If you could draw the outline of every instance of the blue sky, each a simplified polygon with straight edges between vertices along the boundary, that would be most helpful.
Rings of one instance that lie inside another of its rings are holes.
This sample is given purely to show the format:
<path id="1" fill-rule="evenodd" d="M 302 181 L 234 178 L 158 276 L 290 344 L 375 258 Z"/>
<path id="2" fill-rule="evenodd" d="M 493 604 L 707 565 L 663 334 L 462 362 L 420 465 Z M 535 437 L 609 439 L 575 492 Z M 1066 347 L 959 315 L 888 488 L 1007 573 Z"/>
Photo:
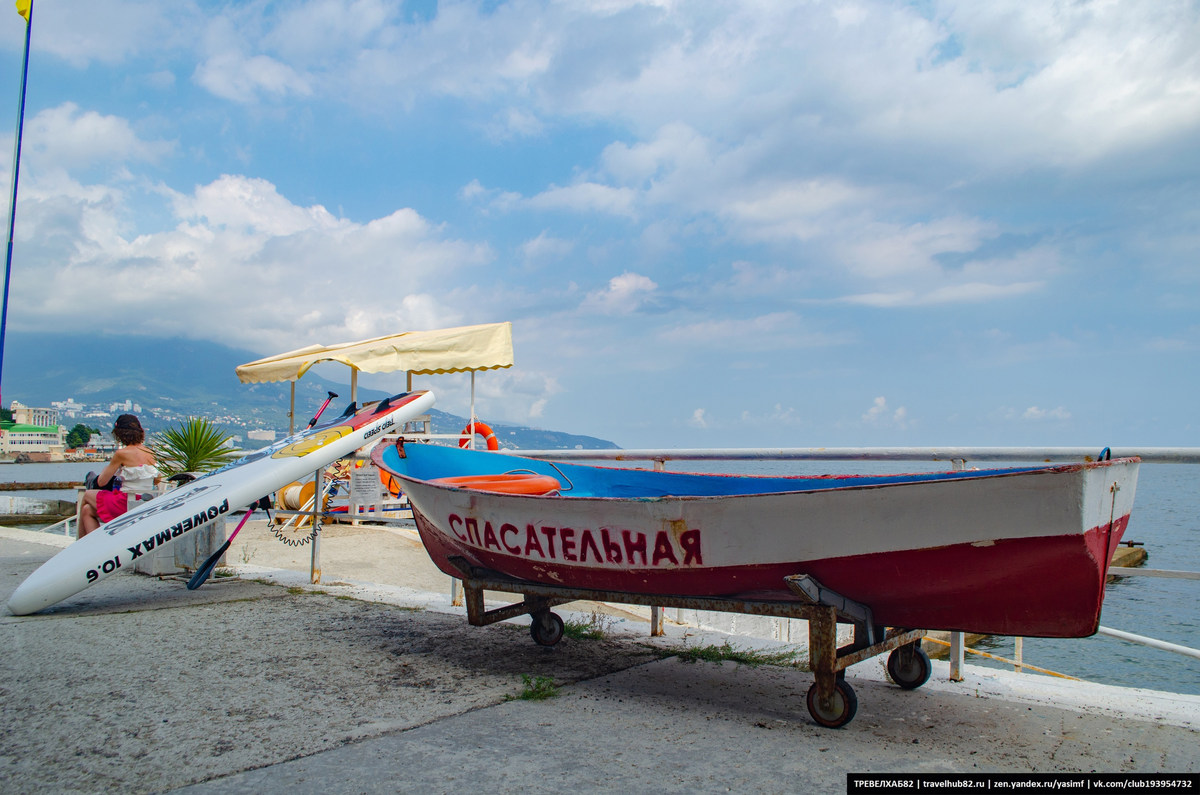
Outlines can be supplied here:
<path id="1" fill-rule="evenodd" d="M 208 339 L 265 354 L 405 330 L 513 320 L 517 368 L 479 377 L 480 415 L 601 436 L 628 446 L 802 446 L 848 444 L 1089 444 L 1200 445 L 1196 398 L 1200 331 L 1200 9 L 1195 2 L 901 3 L 873 2 L 390 2 L 379 0 L 239 3 L 37 0 L 10 321 L 20 330 L 89 330 Z M 16 97 L 23 20 L 0 12 L 0 96 Z M 466 411 L 465 378 L 421 379 L 447 411 Z M 13 129 L 15 102 L 5 104 L 0 129 Z M 363 382 L 393 388 L 400 378 L 379 376 Z"/>

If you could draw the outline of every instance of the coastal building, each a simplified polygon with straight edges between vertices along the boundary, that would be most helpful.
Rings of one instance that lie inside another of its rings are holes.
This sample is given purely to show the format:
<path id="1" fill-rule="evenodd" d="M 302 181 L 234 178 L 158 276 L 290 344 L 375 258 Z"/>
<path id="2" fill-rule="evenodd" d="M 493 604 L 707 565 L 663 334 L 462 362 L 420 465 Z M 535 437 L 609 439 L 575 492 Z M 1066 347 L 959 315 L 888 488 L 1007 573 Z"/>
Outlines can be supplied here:
<path id="1" fill-rule="evenodd" d="M 41 426 L 57 426 L 59 421 L 59 411 L 54 408 L 32 408 L 14 400 L 9 406 L 12 413 L 12 421 L 18 424 Z"/>
<path id="2" fill-rule="evenodd" d="M 110 432 L 102 431 L 100 433 L 91 435 L 86 448 L 99 454 L 103 454 L 107 455 L 113 453 L 118 449 L 119 445 Z"/>
<path id="3" fill-rule="evenodd" d="M 61 417 L 74 419 L 80 417 L 86 409 L 86 404 L 76 403 L 73 398 L 69 398 L 65 401 L 52 401 L 51 406 L 59 411 Z"/>
<path id="4" fill-rule="evenodd" d="M 7 457 L 14 457 L 25 454 L 38 460 L 61 461 L 66 448 L 65 438 L 66 430 L 63 426 L 47 426 L 3 421 L 0 425 L 0 452 Z"/>
<path id="5" fill-rule="evenodd" d="M 260 441 L 273 442 L 276 438 L 276 430 L 271 430 L 257 429 L 248 431 L 247 434 L 248 439 L 255 441 Z"/>

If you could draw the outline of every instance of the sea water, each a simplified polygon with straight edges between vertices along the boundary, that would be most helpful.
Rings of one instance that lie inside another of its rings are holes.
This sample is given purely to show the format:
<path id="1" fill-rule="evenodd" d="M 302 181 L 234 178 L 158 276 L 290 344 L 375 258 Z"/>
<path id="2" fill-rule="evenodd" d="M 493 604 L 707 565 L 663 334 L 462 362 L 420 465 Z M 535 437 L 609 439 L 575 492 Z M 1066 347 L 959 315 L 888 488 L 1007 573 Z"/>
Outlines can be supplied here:
<path id="1" fill-rule="evenodd" d="M 1200 660 L 1100 635 L 1079 639 L 1026 638 L 1022 658 L 1029 664 L 1095 682 L 1200 695 Z M 1140 469 L 1134 508 L 1124 539 L 1142 542 L 1148 553 L 1147 568 L 1200 571 L 1200 465 L 1143 464 Z M 1101 621 L 1102 625 L 1194 648 L 1200 648 L 1200 580 L 1178 580 L 1130 576 L 1108 584 Z M 669 471 L 716 472 L 763 475 L 790 475 L 834 473 L 867 474 L 946 470 L 940 464 L 860 462 L 671 462 Z M 16 464 L 0 466 L 0 482 L 82 481 L 88 470 L 100 471 L 104 462 L 76 463 Z M 1002 657 L 1012 658 L 1013 639 L 992 636 L 977 647 Z M 75 491 L 5 492 L 9 494 L 75 501 Z M 968 653 L 967 664 L 989 667 L 1012 667 Z M 995 468 L 1003 464 L 987 464 L 979 468 Z"/>

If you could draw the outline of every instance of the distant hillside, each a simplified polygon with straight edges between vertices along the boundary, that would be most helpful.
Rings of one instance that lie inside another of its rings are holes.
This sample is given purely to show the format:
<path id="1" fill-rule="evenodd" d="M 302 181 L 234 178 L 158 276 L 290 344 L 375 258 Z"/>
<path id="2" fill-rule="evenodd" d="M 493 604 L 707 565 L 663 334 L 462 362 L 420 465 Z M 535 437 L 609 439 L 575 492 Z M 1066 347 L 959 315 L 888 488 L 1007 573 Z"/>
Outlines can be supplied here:
<path id="1" fill-rule="evenodd" d="M 592 437 L 545 430 L 488 420 L 480 418 L 491 427 L 502 449 L 620 449 L 613 442 Z M 459 433 L 465 428 L 468 422 L 467 418 L 434 409 L 430 411 L 434 433 Z"/>
<path id="2" fill-rule="evenodd" d="M 50 406 L 51 401 L 73 399 L 78 403 L 107 408 L 109 404 L 130 400 L 143 407 L 139 415 L 147 430 L 156 431 L 186 416 L 200 416 L 215 420 L 232 432 L 243 436 L 245 447 L 257 446 L 244 437 L 246 431 L 258 428 L 287 432 L 288 383 L 246 385 L 239 382 L 234 372 L 235 366 L 261 357 L 253 353 L 205 341 L 136 337 L 36 334 L 9 332 L 5 348 L 2 399 L 6 408 L 14 399 L 31 406 Z M 503 447 L 527 449 L 616 449 L 616 445 L 606 440 L 489 421 Z M 339 413 L 349 400 L 349 387 L 325 380 L 310 371 L 297 384 L 297 427 L 303 427 L 331 389 L 341 395 L 332 407 Z M 435 433 L 457 433 L 466 425 L 467 419 L 434 409 L 431 413 Z M 68 426 L 80 421 L 103 429 L 109 418 L 62 419 Z M 384 392 L 359 388 L 359 401 L 378 400 L 387 396 Z"/>

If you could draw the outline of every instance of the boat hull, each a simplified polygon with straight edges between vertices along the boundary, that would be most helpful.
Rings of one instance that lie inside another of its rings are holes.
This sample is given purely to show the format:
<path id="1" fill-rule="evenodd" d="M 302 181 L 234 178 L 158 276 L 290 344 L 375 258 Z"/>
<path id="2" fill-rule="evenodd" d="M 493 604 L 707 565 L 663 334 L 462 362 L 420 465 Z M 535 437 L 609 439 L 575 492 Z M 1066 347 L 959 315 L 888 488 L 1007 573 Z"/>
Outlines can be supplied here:
<path id="1" fill-rule="evenodd" d="M 544 584 L 639 593 L 793 600 L 782 578 L 807 573 L 828 587 L 873 609 L 877 621 L 887 625 L 1026 636 L 1079 637 L 1095 633 L 1103 601 L 1107 564 L 1128 523 L 1136 486 L 1137 462 L 1128 460 L 1014 471 L 998 470 L 930 481 L 840 486 L 783 493 L 636 498 L 512 496 L 442 487 L 408 475 L 401 463 L 378 451 L 377 461 L 403 479 L 423 541 L 436 565 L 453 577 L 461 574 L 447 559 L 459 555 L 475 565 Z M 540 471 L 535 462 L 505 457 L 507 469 L 526 467 Z"/>

